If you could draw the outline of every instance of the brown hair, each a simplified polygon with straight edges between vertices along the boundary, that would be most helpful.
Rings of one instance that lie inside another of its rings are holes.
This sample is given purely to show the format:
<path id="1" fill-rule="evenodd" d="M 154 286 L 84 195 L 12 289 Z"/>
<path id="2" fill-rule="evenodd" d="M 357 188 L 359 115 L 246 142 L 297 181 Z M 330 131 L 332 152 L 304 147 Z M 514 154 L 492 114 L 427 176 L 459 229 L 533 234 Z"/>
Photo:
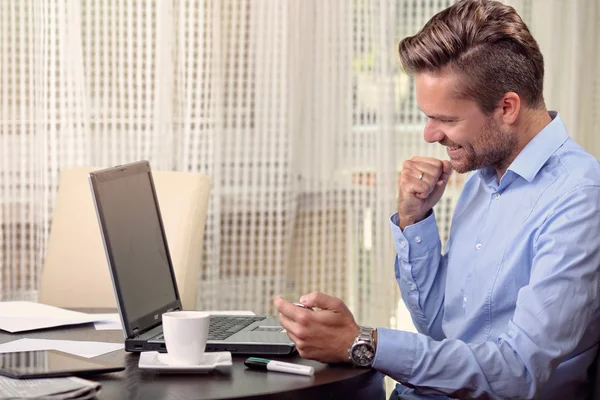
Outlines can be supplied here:
<path id="1" fill-rule="evenodd" d="M 497 1 L 485 0 L 461 0 L 432 17 L 418 33 L 401 41 L 399 45 L 399 52 L 403 68 L 407 73 L 438 72 L 447 67 L 453 72 L 457 72 L 462 84 L 457 88 L 459 96 L 476 101 L 483 112 L 489 114 L 493 111 L 504 94 L 508 92 L 516 92 L 530 108 L 543 107 L 543 82 L 544 70 L 543 57 L 536 42 L 526 25 L 513 8 Z"/>

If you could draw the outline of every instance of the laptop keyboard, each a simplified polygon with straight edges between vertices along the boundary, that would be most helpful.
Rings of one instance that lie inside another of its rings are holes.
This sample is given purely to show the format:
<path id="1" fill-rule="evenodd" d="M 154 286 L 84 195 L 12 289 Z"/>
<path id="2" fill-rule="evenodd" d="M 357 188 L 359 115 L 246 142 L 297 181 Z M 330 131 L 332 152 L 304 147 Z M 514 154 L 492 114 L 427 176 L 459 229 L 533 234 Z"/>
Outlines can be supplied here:
<path id="1" fill-rule="evenodd" d="M 223 340 L 236 333 L 255 322 L 265 319 L 265 316 L 220 316 L 211 316 L 209 328 L 208 340 Z"/>
<path id="2" fill-rule="evenodd" d="M 223 340 L 236 333 L 255 322 L 265 319 L 265 316 L 213 316 L 210 317 L 210 323 L 209 327 L 208 340 Z M 155 340 L 159 340 L 164 339 L 164 334 L 161 333 L 152 339 Z"/>

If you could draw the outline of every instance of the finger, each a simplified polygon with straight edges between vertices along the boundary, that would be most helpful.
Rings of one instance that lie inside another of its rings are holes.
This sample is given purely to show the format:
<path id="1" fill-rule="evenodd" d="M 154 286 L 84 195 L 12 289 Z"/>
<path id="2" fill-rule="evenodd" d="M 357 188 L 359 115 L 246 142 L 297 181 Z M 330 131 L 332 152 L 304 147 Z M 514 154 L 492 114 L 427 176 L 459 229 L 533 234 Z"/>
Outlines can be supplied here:
<path id="1" fill-rule="evenodd" d="M 437 179 L 441 173 L 441 161 L 440 163 L 440 167 L 439 169 L 435 166 L 431 164 L 415 162 L 410 160 L 406 160 L 403 165 L 403 171 L 407 171 L 410 175 L 412 177 L 419 180 L 423 180 L 430 184 L 432 184 L 437 181 Z"/>
<path id="2" fill-rule="evenodd" d="M 417 195 L 418 198 L 420 194 L 421 195 L 425 195 L 426 198 L 431 191 L 431 187 L 433 183 L 433 178 L 427 173 L 411 167 L 405 167 L 402 172 L 400 179 L 400 187 L 403 191 Z M 421 179 L 419 179 L 421 172 L 423 175 Z"/>
<path id="3" fill-rule="evenodd" d="M 333 309 L 337 309 L 339 306 L 339 299 L 319 292 L 312 292 L 300 298 L 300 302 L 306 306 L 311 308 L 315 307 L 319 308 L 323 310 Z"/>
<path id="4" fill-rule="evenodd" d="M 453 172 L 453 169 L 451 164 L 448 160 L 444 160 L 443 162 L 442 160 L 443 167 L 442 174 L 439 179 L 439 181 L 449 182 L 448 181 Z"/>
<path id="5" fill-rule="evenodd" d="M 437 189 L 438 188 L 444 188 L 448 183 L 453 172 L 453 169 L 449 161 L 443 161 L 444 165 L 444 168 L 442 173 L 435 185 Z"/>
<path id="6" fill-rule="evenodd" d="M 413 156 L 410 160 L 417 163 L 435 166 L 441 168 L 442 160 L 436 158 L 430 157 Z"/>
<path id="7" fill-rule="evenodd" d="M 297 347 L 302 347 L 303 341 L 301 340 L 294 334 L 288 330 L 287 332 L 286 332 L 288 336 Z"/>
<path id="8" fill-rule="evenodd" d="M 430 185 L 424 181 L 416 179 L 412 177 L 402 181 L 401 186 L 401 190 L 405 192 L 413 195 L 419 198 L 426 198 L 430 192 Z"/>
<path id="9" fill-rule="evenodd" d="M 437 181 L 443 170 L 443 162 L 440 160 L 427 158 L 426 161 L 420 161 L 408 160 L 412 168 L 415 168 L 426 173 L 428 175 L 432 177 L 432 181 Z M 418 157 L 413 157 L 414 159 Z"/>
<path id="10" fill-rule="evenodd" d="M 415 174 L 414 174 L 418 180 L 424 180 L 426 179 L 425 175 L 426 175 L 424 171 L 417 168 L 415 171 Z M 416 176 L 417 175 L 419 176 Z"/>
<path id="11" fill-rule="evenodd" d="M 297 337 L 300 332 L 304 332 L 305 328 L 301 326 L 301 325 L 289 318 L 283 314 L 279 314 L 279 321 L 282 327 L 285 329 L 289 337 L 289 333 L 293 333 Z"/>
<path id="12" fill-rule="evenodd" d="M 288 331 L 287 334 L 290 339 L 296 346 L 299 355 L 303 358 L 310 358 L 310 354 L 311 346 L 305 341 L 299 338 L 299 337 Z"/>
<path id="13" fill-rule="evenodd" d="M 276 296 L 273 301 L 273 304 L 277 310 L 281 312 L 279 309 L 282 307 L 286 300 L 285 300 L 280 296 Z"/>
<path id="14" fill-rule="evenodd" d="M 308 312 L 308 310 L 305 310 L 284 299 L 280 296 L 277 296 L 274 301 L 275 308 L 279 311 L 280 315 L 282 314 L 289 319 L 293 321 L 298 321 L 299 318 L 301 318 L 300 314 Z"/>
<path id="15" fill-rule="evenodd" d="M 422 169 L 419 169 L 419 167 L 413 163 L 407 164 L 405 163 L 402 170 L 401 174 L 409 177 L 414 179 L 415 180 L 422 180 L 426 179 L 427 176 L 430 176 L 430 174 Z M 420 175 L 423 174 L 422 176 Z"/>

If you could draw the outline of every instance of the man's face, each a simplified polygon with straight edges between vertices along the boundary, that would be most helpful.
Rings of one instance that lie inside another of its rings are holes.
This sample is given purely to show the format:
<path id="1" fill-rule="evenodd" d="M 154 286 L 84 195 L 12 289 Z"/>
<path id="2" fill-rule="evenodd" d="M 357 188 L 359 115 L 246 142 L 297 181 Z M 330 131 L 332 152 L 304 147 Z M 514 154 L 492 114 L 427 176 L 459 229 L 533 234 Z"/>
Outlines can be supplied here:
<path id="1" fill-rule="evenodd" d="M 424 132 L 424 137 L 427 142 L 432 143 L 437 142 L 447 147 L 447 152 L 454 170 L 461 173 L 493 165 L 498 171 L 507 168 L 507 164 L 516 148 L 518 143 L 518 137 L 516 133 L 501 125 L 501 109 L 496 111 L 490 116 L 485 115 L 473 100 L 459 98 L 456 94 L 456 88 L 459 83 L 453 74 L 447 72 L 442 74 L 420 73 L 415 76 L 417 105 L 429 117 Z"/>

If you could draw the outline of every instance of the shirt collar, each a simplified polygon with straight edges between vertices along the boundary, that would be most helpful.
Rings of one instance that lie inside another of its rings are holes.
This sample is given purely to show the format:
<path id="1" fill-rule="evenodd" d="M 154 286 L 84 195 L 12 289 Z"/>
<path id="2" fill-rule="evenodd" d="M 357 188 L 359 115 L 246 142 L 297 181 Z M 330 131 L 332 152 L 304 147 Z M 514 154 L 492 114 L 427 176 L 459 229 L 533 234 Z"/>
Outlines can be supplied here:
<path id="1" fill-rule="evenodd" d="M 518 175 L 531 182 L 550 157 L 568 138 L 567 130 L 562 121 L 559 113 L 555 111 L 548 111 L 552 121 L 539 132 L 522 150 L 508 168 L 506 172 L 511 172 Z M 487 167 L 480 170 L 481 177 L 486 181 L 496 180 L 496 171 L 491 167 Z"/>
<path id="2" fill-rule="evenodd" d="M 523 149 L 518 155 L 509 167 L 508 170 L 512 171 L 530 182 L 532 181 L 551 156 L 568 138 L 568 133 L 557 111 L 548 111 L 552 121 L 537 134 Z"/>

